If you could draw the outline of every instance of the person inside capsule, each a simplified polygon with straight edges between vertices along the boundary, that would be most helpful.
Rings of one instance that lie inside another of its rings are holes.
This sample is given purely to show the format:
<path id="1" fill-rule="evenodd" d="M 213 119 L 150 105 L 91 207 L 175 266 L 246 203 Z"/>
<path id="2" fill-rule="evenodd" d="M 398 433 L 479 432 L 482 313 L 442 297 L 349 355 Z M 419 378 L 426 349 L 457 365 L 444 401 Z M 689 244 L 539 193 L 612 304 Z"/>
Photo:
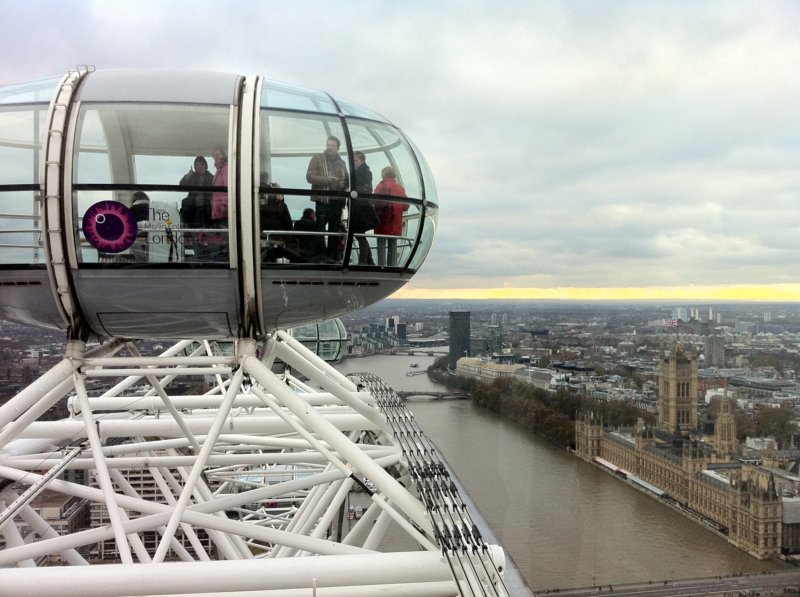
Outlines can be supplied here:
<path id="1" fill-rule="evenodd" d="M 368 194 L 373 192 L 372 173 L 366 162 L 366 157 L 363 151 L 354 151 L 354 157 L 356 190 L 359 195 L 351 204 L 350 213 L 350 226 L 354 233 L 358 246 L 358 265 L 375 265 L 366 232 L 373 229 L 379 222 L 378 216 L 371 200 L 362 198 L 360 194 Z"/>
<path id="2" fill-rule="evenodd" d="M 306 208 L 303 212 L 302 217 L 294 223 L 294 230 L 303 234 L 298 236 L 298 251 L 302 261 L 309 262 L 315 262 L 320 261 L 325 250 L 323 238 L 315 234 L 318 229 L 316 218 L 316 211 L 312 208 Z"/>
<path id="3" fill-rule="evenodd" d="M 219 230 L 218 234 L 213 234 L 209 240 L 213 261 L 228 261 L 228 195 L 227 191 L 228 181 L 228 167 L 227 154 L 221 146 L 216 146 L 213 151 L 214 162 L 216 170 L 212 182 L 213 187 L 224 187 L 226 191 L 215 190 L 211 196 L 211 227 Z"/>
<path id="4" fill-rule="evenodd" d="M 148 195 L 142 191 L 135 191 L 132 196 L 132 200 L 131 211 L 135 218 L 137 223 L 149 220 L 150 204 L 150 199 Z M 148 243 L 149 241 L 149 233 L 145 230 L 138 230 L 136 240 L 130 251 L 136 262 L 147 262 L 149 257 Z"/>
<path id="5" fill-rule="evenodd" d="M 342 191 L 348 188 L 348 173 L 345 161 L 339 156 L 340 140 L 332 135 L 327 138 L 325 150 L 311 158 L 307 171 L 306 179 L 311 185 L 312 190 Z M 340 259 L 339 248 L 339 232 L 345 199 L 340 197 L 314 195 L 311 200 L 316 202 L 316 214 L 317 230 L 335 233 L 328 235 L 327 242 L 326 256 L 329 260 L 336 261 Z"/>
<path id="6" fill-rule="evenodd" d="M 279 192 L 280 187 L 279 183 L 268 183 L 267 186 L 274 191 L 265 197 L 262 195 L 259 200 L 260 222 L 263 235 L 266 236 L 267 245 L 264 256 L 266 261 L 275 262 L 279 259 L 283 258 L 298 262 L 297 249 L 294 236 L 274 233 L 278 231 L 292 231 L 293 223 L 290 212 L 285 203 L 284 195 Z"/>
<path id="7" fill-rule="evenodd" d="M 192 229 L 205 229 L 209 227 L 211 219 L 210 192 L 190 191 L 181 203 L 180 213 L 182 227 Z M 180 186 L 201 187 L 208 187 L 213 185 L 213 176 L 208 170 L 207 160 L 202 156 L 197 156 L 194 161 L 193 166 L 179 181 Z M 184 232 L 183 244 L 187 261 L 198 261 L 205 258 L 206 232 Z"/>
<path id="8" fill-rule="evenodd" d="M 400 236 L 403 232 L 403 213 L 409 208 L 408 204 L 389 201 L 375 201 L 380 222 L 374 229 L 376 235 L 380 235 L 377 240 L 378 262 L 380 266 L 397 266 L 397 239 L 385 237 Z M 406 197 L 405 189 L 397 180 L 397 173 L 394 167 L 389 166 L 382 168 L 381 175 L 382 180 L 375 188 L 375 194 L 387 195 L 399 197 Z"/>

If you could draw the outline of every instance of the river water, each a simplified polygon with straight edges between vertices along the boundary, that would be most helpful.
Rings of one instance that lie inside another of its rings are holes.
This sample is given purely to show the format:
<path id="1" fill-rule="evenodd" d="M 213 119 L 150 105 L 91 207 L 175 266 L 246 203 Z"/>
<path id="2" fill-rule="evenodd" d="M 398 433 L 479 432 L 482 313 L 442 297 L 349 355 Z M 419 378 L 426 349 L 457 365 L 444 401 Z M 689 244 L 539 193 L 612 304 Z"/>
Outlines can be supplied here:
<path id="1" fill-rule="evenodd" d="M 428 438 L 434 441 L 532 590 L 683 578 L 692 578 L 776 570 L 780 565 L 756 560 L 719 537 L 608 474 L 520 428 L 496 414 L 474 406 L 470 400 L 435 400 L 420 398 L 409 398 L 407 406 Z M 406 376 L 407 371 L 425 370 L 435 358 L 381 355 L 346 360 L 336 367 L 343 372 L 371 372 L 381 377 L 396 390 L 439 391 L 447 389 L 430 381 L 426 375 Z M 418 369 L 409 368 L 412 363 L 419 364 Z"/>

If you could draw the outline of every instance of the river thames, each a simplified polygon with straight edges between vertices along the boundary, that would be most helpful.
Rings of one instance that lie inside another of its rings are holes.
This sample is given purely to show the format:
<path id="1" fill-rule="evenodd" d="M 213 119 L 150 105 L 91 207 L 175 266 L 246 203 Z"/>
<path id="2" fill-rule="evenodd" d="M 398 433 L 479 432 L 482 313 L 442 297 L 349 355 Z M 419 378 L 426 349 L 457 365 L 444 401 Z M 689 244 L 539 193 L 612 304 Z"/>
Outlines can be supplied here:
<path id="1" fill-rule="evenodd" d="M 669 579 L 705 577 L 778 570 L 778 564 L 756 560 L 719 537 L 608 474 L 485 409 L 475 407 L 470 400 L 436 400 L 412 397 L 406 404 L 427 436 L 435 443 L 532 590 L 538 590 Z M 346 360 L 336 367 L 343 372 L 371 372 L 381 377 L 396 390 L 429 391 L 447 390 L 424 375 L 407 376 L 407 372 L 423 371 L 434 361 L 433 357 L 380 355 Z"/>

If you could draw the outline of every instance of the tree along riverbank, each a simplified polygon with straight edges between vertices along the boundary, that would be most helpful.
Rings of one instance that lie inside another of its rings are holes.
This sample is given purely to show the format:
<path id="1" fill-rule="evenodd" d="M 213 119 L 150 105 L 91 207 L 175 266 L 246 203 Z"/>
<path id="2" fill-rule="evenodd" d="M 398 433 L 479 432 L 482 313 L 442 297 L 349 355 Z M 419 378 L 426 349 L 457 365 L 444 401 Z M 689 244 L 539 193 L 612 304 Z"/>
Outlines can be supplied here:
<path id="1" fill-rule="evenodd" d="M 459 390 L 470 396 L 475 404 L 496 412 L 526 429 L 562 447 L 573 448 L 575 441 L 575 419 L 580 414 L 592 412 L 603 420 L 605 425 L 615 427 L 633 427 L 639 417 L 651 424 L 656 423 L 653 414 L 643 412 L 632 405 L 618 401 L 598 402 L 590 397 L 561 390 L 554 393 L 535 387 L 528 382 L 505 378 L 498 378 L 489 382 L 453 375 L 447 371 L 447 357 L 440 357 L 427 370 L 430 379 L 449 388 Z"/>

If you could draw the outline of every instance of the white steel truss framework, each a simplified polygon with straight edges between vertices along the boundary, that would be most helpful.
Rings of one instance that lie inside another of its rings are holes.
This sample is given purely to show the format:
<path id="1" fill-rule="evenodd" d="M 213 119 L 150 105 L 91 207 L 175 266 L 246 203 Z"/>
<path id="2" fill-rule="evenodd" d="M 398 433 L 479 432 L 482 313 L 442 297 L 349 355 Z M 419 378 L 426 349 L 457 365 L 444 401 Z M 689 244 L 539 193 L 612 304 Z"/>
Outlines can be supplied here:
<path id="1" fill-rule="evenodd" d="M 255 594 L 262 595 L 508 595 L 503 579 L 504 556 L 500 547 L 485 544 L 440 459 L 396 394 L 378 378 L 367 373 L 345 377 L 285 332 L 278 332 L 261 345 L 246 339 L 226 344 L 185 340 L 154 356 L 143 356 L 136 345 L 115 340 L 88 351 L 82 342 L 69 341 L 64 360 L 0 408 L 0 587 L 14 587 L 14 594 L 57 595 Z M 60 401 L 68 400 L 69 417 L 49 421 L 46 412 Z"/>

